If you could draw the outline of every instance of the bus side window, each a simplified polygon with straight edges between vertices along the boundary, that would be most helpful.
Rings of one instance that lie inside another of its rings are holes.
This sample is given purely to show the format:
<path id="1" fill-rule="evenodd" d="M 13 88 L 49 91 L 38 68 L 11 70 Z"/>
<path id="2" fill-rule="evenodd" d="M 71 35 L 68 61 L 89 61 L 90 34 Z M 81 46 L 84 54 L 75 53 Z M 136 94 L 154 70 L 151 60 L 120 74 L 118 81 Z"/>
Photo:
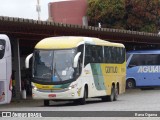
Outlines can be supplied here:
<path id="1" fill-rule="evenodd" d="M 105 63 L 111 63 L 111 47 L 106 46 L 104 47 L 104 51 L 105 61 L 104 59 Z"/>
<path id="2" fill-rule="evenodd" d="M 86 64 L 91 63 L 91 58 L 92 60 L 90 47 L 89 45 L 85 45 L 85 60 L 84 65 L 88 65 Z"/>
<path id="3" fill-rule="evenodd" d="M 119 57 L 118 60 L 119 58 L 119 63 L 124 63 L 126 59 L 125 52 L 125 48 L 119 48 L 118 54 L 119 52 Z"/>
<path id="4" fill-rule="evenodd" d="M 112 63 L 116 63 L 116 48 L 114 47 L 112 47 L 111 53 Z"/>
<path id="5" fill-rule="evenodd" d="M 157 65 L 160 65 L 160 55 L 158 53 L 157 58 L 157 62 L 156 60 Z"/>
<path id="6" fill-rule="evenodd" d="M 160 58 L 159 60 L 159 55 L 157 54 L 148 54 L 147 56 L 146 54 L 146 59 L 147 63 L 145 64 L 150 65 L 160 65 L 159 62 Z M 147 58 L 148 58 L 148 59 L 147 60 Z"/>
<path id="7" fill-rule="evenodd" d="M 103 53 L 102 46 L 91 46 L 92 60 L 93 63 L 103 63 Z"/>
<path id="8" fill-rule="evenodd" d="M 90 45 L 86 45 L 85 61 L 85 65 L 87 65 L 89 63 L 103 63 L 103 49 L 102 48 L 104 47 L 100 46 Z"/>
<path id="9" fill-rule="evenodd" d="M 133 55 L 130 62 L 128 66 L 129 68 L 133 67 L 138 66 L 139 58 L 138 60 L 139 56 L 140 55 Z"/>
<path id="10" fill-rule="evenodd" d="M 126 52 L 125 48 L 122 48 L 122 63 L 125 62 L 126 58 Z"/>
<path id="11" fill-rule="evenodd" d="M 116 50 L 116 63 L 121 63 L 122 59 L 121 52 L 121 48 L 117 47 Z"/>

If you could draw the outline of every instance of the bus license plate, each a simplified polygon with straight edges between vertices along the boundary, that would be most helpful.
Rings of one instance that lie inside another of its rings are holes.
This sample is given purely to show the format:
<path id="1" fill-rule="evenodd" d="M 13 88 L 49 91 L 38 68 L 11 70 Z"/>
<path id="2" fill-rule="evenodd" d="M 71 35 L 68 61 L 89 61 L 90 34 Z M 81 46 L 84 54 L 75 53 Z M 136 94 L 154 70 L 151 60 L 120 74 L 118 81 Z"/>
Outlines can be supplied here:
<path id="1" fill-rule="evenodd" d="M 56 97 L 56 94 L 49 94 L 48 97 L 51 98 Z"/>

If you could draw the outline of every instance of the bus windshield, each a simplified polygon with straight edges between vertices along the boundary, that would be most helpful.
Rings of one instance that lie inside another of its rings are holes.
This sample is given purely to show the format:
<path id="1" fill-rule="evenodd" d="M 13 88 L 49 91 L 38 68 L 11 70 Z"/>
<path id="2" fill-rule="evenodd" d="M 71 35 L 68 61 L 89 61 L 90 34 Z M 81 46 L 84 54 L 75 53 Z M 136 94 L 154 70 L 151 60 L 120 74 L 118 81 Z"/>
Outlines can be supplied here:
<path id="1" fill-rule="evenodd" d="M 131 54 L 127 53 L 126 56 L 126 62 Z"/>
<path id="2" fill-rule="evenodd" d="M 73 79 L 74 71 L 73 66 L 73 62 L 75 54 L 75 49 L 70 49 L 68 50 L 35 50 L 34 55 L 33 70 L 33 77 L 35 78 L 39 78 L 45 82 L 60 82 Z"/>

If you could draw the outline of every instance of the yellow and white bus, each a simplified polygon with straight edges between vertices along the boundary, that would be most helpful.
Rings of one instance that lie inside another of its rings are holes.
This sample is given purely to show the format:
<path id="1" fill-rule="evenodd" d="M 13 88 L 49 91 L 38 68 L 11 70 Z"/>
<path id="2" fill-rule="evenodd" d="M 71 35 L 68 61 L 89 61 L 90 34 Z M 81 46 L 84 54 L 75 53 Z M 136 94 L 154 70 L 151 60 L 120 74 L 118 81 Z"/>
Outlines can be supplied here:
<path id="1" fill-rule="evenodd" d="M 34 99 L 44 99 L 44 105 L 48 106 L 50 100 L 56 101 L 61 100 L 72 100 L 80 104 L 86 104 L 86 98 L 95 97 L 102 98 L 103 101 L 112 101 L 117 100 L 118 94 L 124 93 L 125 91 L 126 64 L 125 57 L 125 48 L 123 44 L 114 43 L 102 40 L 97 38 L 85 37 L 79 37 L 65 36 L 63 37 L 56 37 L 46 38 L 40 41 L 35 47 L 34 53 L 29 55 L 26 59 L 26 67 L 29 68 L 29 60 L 33 55 L 33 63 L 32 70 L 33 74 L 32 85 L 32 95 Z"/>

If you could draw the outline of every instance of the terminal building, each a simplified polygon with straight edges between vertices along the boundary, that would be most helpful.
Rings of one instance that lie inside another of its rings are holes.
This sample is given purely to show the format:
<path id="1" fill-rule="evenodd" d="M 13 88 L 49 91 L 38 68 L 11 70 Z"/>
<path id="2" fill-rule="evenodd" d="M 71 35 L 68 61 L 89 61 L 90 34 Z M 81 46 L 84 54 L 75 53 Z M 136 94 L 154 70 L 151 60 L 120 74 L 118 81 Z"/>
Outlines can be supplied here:
<path id="1" fill-rule="evenodd" d="M 87 0 L 68 0 L 70 1 L 56 2 L 52 2 L 48 4 L 49 17 L 49 21 L 52 21 L 64 24 L 82 25 L 88 25 L 86 14 L 87 10 Z"/>

